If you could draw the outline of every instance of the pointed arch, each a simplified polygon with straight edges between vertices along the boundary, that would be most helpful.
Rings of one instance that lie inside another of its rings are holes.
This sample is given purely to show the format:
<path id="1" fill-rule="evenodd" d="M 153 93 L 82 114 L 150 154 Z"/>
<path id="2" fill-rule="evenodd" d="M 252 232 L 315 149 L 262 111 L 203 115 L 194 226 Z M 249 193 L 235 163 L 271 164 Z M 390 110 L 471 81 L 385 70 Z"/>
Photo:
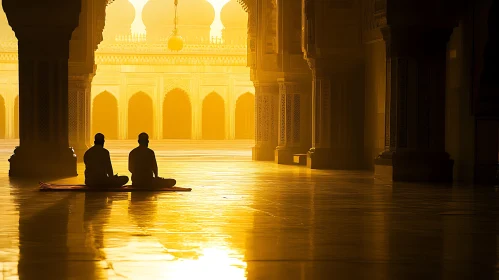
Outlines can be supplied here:
<path id="1" fill-rule="evenodd" d="M 14 104 L 14 137 L 15 139 L 19 139 L 20 138 L 19 127 L 19 95 L 15 97 Z"/>
<path id="2" fill-rule="evenodd" d="M 203 101 L 202 112 L 202 138 L 206 140 L 221 140 L 225 139 L 225 106 L 223 98 L 215 92 L 211 92 L 213 93 L 208 94 Z"/>
<path id="3" fill-rule="evenodd" d="M 136 139 L 140 133 L 145 132 L 149 135 L 150 139 L 154 137 L 154 127 L 153 102 L 150 96 L 145 93 L 140 91 L 136 93 L 129 99 L 128 106 L 128 139 Z"/>
<path id="4" fill-rule="evenodd" d="M 118 132 L 119 120 L 118 113 L 118 102 L 114 95 L 109 92 L 105 91 L 96 96 L 93 101 L 92 108 L 92 135 L 95 135 L 97 133 L 103 133 L 107 139 L 114 140 L 118 139 Z"/>
<path id="5" fill-rule="evenodd" d="M 163 107 L 163 139 L 191 139 L 192 125 L 192 111 L 190 98 L 186 92 L 180 89 L 176 88 L 167 93 L 164 98 Z"/>
<path id="6" fill-rule="evenodd" d="M 5 101 L 2 95 L 0 95 L 0 139 L 5 139 L 6 133 L 6 110 Z"/>
<path id="7" fill-rule="evenodd" d="M 239 97 L 236 102 L 235 117 L 235 139 L 254 139 L 255 133 L 255 96 L 251 93 L 247 92 Z"/>

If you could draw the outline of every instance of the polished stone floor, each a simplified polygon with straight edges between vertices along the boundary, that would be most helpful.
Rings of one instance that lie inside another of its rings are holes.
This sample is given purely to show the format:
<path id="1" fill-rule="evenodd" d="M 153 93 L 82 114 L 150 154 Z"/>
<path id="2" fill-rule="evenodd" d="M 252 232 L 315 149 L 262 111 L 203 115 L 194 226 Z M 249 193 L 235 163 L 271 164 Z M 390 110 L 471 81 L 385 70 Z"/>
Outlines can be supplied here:
<path id="1" fill-rule="evenodd" d="M 35 181 L 9 180 L 7 160 L 16 142 L 0 142 L 0 279 L 214 279 L 218 280 L 369 279 L 499 279 L 499 189 L 495 187 L 444 186 L 412 184 L 392 184 L 374 181 L 369 172 L 326 171 L 310 170 L 304 167 L 276 165 L 272 163 L 251 161 L 251 142 L 243 141 L 221 142 L 152 142 L 151 147 L 156 149 L 162 177 L 176 177 L 179 186 L 192 187 L 192 193 L 107 194 L 61 193 L 39 193 Z M 108 142 L 116 173 L 127 174 L 126 157 L 134 142 Z M 80 183 L 84 180 L 81 176 L 60 181 Z"/>

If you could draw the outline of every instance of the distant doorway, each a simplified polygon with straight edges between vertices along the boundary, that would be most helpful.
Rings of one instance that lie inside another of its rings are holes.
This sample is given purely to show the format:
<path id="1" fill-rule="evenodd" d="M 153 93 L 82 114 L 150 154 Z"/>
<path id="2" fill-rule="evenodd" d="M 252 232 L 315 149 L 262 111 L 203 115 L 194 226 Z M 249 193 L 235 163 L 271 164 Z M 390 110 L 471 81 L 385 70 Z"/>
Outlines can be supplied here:
<path id="1" fill-rule="evenodd" d="M 92 135 L 95 135 L 97 133 L 103 133 L 107 139 L 114 140 L 118 139 L 118 104 L 117 100 L 114 95 L 106 91 L 104 91 L 96 96 L 93 101 L 92 112 Z"/>
<path id="2" fill-rule="evenodd" d="M 246 94 L 241 95 L 236 102 L 235 119 L 235 139 L 254 139 L 255 133 L 255 99 L 253 94 L 249 93 L 244 93 Z"/>
<path id="3" fill-rule="evenodd" d="M 211 92 L 203 101 L 202 114 L 202 139 L 207 140 L 221 140 L 225 139 L 225 107 L 223 98 L 215 92 Z"/>
<path id="4" fill-rule="evenodd" d="M 166 94 L 163 105 L 163 139 L 191 139 L 192 125 L 192 112 L 190 99 L 186 92 L 180 89 L 175 89 Z"/>
<path id="5" fill-rule="evenodd" d="M 129 101 L 128 114 L 128 139 L 137 139 L 138 135 L 143 132 L 148 133 L 150 138 L 154 138 L 154 127 L 153 108 L 153 104 L 152 100 L 146 93 L 142 92 L 138 92 L 131 97 Z"/>
<path id="6" fill-rule="evenodd" d="M 15 139 L 19 139 L 20 135 L 19 130 L 19 96 L 16 96 L 15 100 L 14 101 L 14 137 Z"/>

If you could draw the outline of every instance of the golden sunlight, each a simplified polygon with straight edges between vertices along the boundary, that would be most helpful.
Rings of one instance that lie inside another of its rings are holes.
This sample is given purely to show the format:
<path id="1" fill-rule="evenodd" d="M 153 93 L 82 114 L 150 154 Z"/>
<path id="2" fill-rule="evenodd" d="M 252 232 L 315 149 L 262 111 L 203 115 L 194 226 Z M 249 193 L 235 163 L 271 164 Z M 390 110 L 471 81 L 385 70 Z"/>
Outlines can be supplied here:
<path id="1" fill-rule="evenodd" d="M 211 25 L 211 30 L 210 35 L 212 42 L 214 41 L 218 41 L 222 39 L 222 31 L 224 28 L 223 23 L 222 23 L 220 14 L 222 9 L 230 0 L 206 0 L 214 7 L 215 11 L 215 18 L 212 24 Z"/>
<path id="2" fill-rule="evenodd" d="M 149 0 L 128 0 L 131 2 L 135 9 L 135 18 L 131 26 L 132 34 L 136 36 L 145 36 L 146 34 L 146 27 L 143 22 L 142 19 L 142 12 L 145 5 L 146 5 Z"/>
<path id="3" fill-rule="evenodd" d="M 222 9 L 230 0 L 204 0 L 211 4 L 215 11 L 215 17 L 212 24 L 210 26 L 210 42 L 222 42 L 222 32 L 224 28 L 221 18 L 220 14 Z M 135 17 L 133 22 L 131 26 L 132 35 L 136 37 L 141 37 L 146 35 L 146 27 L 142 19 L 142 15 L 144 7 L 148 2 L 150 0 L 127 0 L 135 7 Z M 179 0 L 179 5 L 182 5 L 182 0 Z M 172 8 L 173 6 L 173 1 L 170 1 Z M 168 11 L 164 11 L 165 15 Z M 187 6 L 182 8 L 188 8 Z"/>

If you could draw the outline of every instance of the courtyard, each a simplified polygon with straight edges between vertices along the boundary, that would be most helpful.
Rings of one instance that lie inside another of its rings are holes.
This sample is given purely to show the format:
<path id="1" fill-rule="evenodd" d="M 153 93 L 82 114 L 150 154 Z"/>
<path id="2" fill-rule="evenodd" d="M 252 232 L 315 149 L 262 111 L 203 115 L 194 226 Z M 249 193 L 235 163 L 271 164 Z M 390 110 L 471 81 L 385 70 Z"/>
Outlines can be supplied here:
<path id="1" fill-rule="evenodd" d="M 9 140 L 0 143 L 0 279 L 242 279 L 460 279 L 499 279 L 498 255 L 499 251 L 499 189 L 492 187 L 451 186 L 392 183 L 374 180 L 371 171 L 312 170 L 305 167 L 251 161 L 252 141 L 152 141 L 150 147 L 155 149 L 161 176 L 177 178 L 178 186 L 194 188 L 191 193 L 39 193 L 36 180 L 16 180 L 8 177 L 8 159 L 17 142 Z M 135 141 L 107 141 L 106 146 L 111 152 L 115 172 L 127 176 L 127 154 L 135 145 Z M 57 181 L 68 183 L 82 183 L 84 166 L 79 164 L 80 176 Z"/>

